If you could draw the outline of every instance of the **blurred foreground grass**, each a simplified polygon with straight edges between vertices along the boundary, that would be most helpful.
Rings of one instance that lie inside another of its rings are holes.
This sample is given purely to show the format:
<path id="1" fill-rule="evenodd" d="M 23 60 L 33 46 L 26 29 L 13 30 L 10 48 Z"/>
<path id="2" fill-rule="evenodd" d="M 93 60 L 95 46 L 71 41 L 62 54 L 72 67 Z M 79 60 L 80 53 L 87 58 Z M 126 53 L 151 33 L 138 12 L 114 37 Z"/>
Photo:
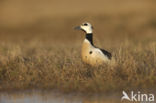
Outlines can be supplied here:
<path id="1" fill-rule="evenodd" d="M 82 92 L 100 92 L 115 91 L 137 89 L 141 89 L 146 90 L 151 89 L 155 89 L 156 79 L 156 42 L 146 42 L 146 44 L 134 44 L 129 41 L 125 42 L 119 47 L 113 48 L 112 51 L 113 54 L 116 58 L 117 62 L 117 66 L 113 67 L 105 65 L 98 67 L 91 67 L 82 63 L 80 57 L 80 48 L 73 43 L 68 46 L 63 45 L 55 44 L 55 46 L 50 44 L 45 46 L 37 41 L 32 41 L 28 43 L 14 44 L 1 44 L 0 55 L 0 90 L 9 89 L 25 89 L 32 88 L 55 89 L 59 89 L 60 91 L 69 92 L 73 91 Z"/>

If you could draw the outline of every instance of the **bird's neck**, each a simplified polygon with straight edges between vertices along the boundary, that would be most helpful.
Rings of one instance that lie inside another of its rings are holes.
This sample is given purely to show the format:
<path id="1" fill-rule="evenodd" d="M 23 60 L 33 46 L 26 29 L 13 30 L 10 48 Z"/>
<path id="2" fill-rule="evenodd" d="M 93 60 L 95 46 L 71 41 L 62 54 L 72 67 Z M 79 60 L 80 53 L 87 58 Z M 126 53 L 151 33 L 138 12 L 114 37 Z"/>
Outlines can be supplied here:
<path id="1" fill-rule="evenodd" d="M 93 46 L 93 34 L 91 33 L 86 33 L 86 38 Z"/>

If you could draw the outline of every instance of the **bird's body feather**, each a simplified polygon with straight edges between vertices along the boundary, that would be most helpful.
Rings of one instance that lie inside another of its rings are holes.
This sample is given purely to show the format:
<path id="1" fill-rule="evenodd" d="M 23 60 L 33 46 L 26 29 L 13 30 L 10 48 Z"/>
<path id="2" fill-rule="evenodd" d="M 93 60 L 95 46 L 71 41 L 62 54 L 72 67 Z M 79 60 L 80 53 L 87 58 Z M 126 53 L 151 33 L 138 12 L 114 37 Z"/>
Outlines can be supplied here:
<path id="1" fill-rule="evenodd" d="M 98 48 L 93 46 L 87 39 L 85 39 L 82 45 L 82 49 L 81 54 L 83 62 L 85 62 L 85 63 L 93 65 L 102 64 L 105 62 L 109 62 L 110 60 L 109 56 L 107 54 L 111 55 L 110 54 L 110 53 L 105 51 L 105 52 L 104 54 L 102 50 Z"/>

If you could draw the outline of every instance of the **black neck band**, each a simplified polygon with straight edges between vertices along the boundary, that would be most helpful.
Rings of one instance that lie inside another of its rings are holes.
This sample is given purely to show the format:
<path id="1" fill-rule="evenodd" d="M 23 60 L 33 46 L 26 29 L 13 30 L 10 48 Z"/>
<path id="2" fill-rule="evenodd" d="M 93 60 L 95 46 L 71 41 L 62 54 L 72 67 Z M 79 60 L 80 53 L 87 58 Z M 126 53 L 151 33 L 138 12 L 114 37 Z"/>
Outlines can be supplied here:
<path id="1" fill-rule="evenodd" d="M 87 35 L 86 33 L 86 39 L 90 41 L 89 42 L 93 45 L 93 34 L 92 33 L 88 33 Z"/>

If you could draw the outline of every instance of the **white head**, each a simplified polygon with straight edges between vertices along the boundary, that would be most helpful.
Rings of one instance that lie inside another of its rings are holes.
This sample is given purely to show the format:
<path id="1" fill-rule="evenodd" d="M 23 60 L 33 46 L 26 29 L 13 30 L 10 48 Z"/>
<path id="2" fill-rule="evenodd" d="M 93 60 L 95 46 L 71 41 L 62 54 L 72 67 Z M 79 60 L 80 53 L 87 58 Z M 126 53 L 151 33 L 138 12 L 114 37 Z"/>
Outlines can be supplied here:
<path id="1" fill-rule="evenodd" d="M 88 33 L 92 33 L 93 32 L 93 28 L 91 24 L 87 22 L 86 22 L 81 25 L 77 27 L 75 27 L 75 29 L 82 30 L 88 34 Z"/>

